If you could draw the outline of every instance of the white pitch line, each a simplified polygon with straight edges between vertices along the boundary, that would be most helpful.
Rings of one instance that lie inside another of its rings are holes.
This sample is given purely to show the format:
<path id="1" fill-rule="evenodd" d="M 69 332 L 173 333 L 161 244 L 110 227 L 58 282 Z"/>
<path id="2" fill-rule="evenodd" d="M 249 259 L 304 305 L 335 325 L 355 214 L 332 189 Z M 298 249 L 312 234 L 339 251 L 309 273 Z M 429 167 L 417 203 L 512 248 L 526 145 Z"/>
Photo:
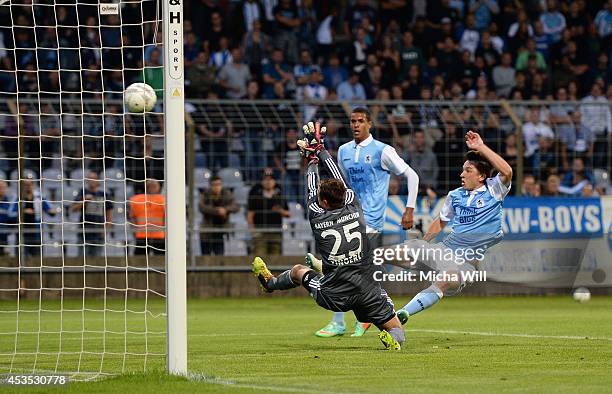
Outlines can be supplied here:
<path id="1" fill-rule="evenodd" d="M 533 338 L 571 340 L 591 340 L 612 341 L 611 337 L 572 336 L 562 335 L 546 335 L 519 333 L 487 332 L 470 331 L 450 330 L 422 329 L 408 329 L 407 332 L 420 332 L 429 333 L 452 334 L 460 334 L 481 336 L 502 337 Z M 309 332 L 288 332 L 280 333 L 274 332 L 276 333 L 229 333 L 207 334 L 189 334 L 188 337 L 230 337 L 253 336 L 306 336 L 313 335 Z M 148 335 L 151 336 L 159 336 L 157 335 Z"/>
<path id="2" fill-rule="evenodd" d="M 561 336 L 550 335 L 528 334 L 516 333 L 482 332 L 470 331 L 448 330 L 420 329 L 410 329 L 409 332 L 422 332 L 429 333 L 452 334 L 461 334 L 481 336 L 489 336 L 493 337 L 497 336 L 502 337 L 534 338 L 555 339 L 584 340 L 591 340 L 612 341 L 612 338 L 608 337 L 573 336 L 559 335 Z"/>
<path id="3" fill-rule="evenodd" d="M 286 386 L 272 386 L 262 385 L 243 383 L 217 378 L 213 378 L 209 377 L 199 374 L 191 374 L 187 377 L 192 380 L 199 381 L 206 383 L 214 384 L 231 387 L 251 389 L 255 389 L 272 391 L 283 392 L 289 392 L 302 393 L 317 394 L 321 393 L 321 390 L 315 390 L 298 387 Z"/>
<path id="4" fill-rule="evenodd" d="M 188 334 L 188 337 L 232 337 L 255 336 L 299 336 L 310 335 L 313 333 L 307 332 L 294 332 L 276 333 L 269 332 L 271 333 L 234 333 L 202 334 Z M 149 334 L 148 337 L 165 337 L 165 334 Z"/>

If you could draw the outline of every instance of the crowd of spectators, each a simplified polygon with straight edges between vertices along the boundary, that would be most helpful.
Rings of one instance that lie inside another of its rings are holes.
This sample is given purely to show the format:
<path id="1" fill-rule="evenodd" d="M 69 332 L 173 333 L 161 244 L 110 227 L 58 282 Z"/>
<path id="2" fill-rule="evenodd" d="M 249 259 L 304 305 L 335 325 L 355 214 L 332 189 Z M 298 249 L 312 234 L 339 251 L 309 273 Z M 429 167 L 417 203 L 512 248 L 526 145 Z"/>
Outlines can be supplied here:
<path id="1" fill-rule="evenodd" d="M 524 125 L 525 170 L 539 182 L 547 182 L 549 177 L 572 172 L 574 158 L 581 160 L 589 170 L 609 168 L 612 122 L 608 99 L 612 98 L 610 50 L 612 39 L 612 1 L 506 0 L 354 1 L 342 6 L 335 2 L 249 0 L 240 2 L 197 1 L 191 3 L 192 20 L 211 20 L 209 25 L 187 25 L 187 80 L 199 81 L 187 87 L 192 97 L 204 98 L 291 99 L 318 101 L 327 105 L 335 101 L 374 100 L 473 101 L 485 103 L 499 99 L 524 100 L 559 100 L 555 105 L 512 107 Z M 504 110 L 495 111 L 484 106 L 452 113 L 428 105 L 416 106 L 372 105 L 377 137 L 395 145 L 425 180 L 421 191 L 423 195 L 455 186 L 448 173 L 431 170 L 439 167 L 447 169 L 457 164 L 446 152 L 458 152 L 451 147 L 468 126 L 486 130 L 500 142 L 497 146 L 515 164 L 517 152 L 515 128 Z M 316 105 L 302 107 L 303 122 L 313 120 L 318 114 Z M 606 193 L 593 183 L 593 193 Z M 575 189 L 562 189 L 568 194 L 580 194 Z M 288 177 L 281 165 L 279 173 Z M 277 151 L 287 143 L 280 142 Z"/>
<path id="2" fill-rule="evenodd" d="M 553 98 L 558 88 L 575 83 L 574 99 L 589 95 L 593 83 L 601 83 L 605 97 L 612 94 L 607 82 L 612 75 L 609 60 L 612 38 L 612 2 L 600 0 L 380 0 L 325 1 L 299 0 L 193 0 L 184 2 L 184 54 L 189 97 L 246 98 L 249 82 L 256 81 L 260 98 L 304 98 L 376 99 L 382 89 L 390 93 L 399 87 L 402 99 L 421 99 L 421 88 L 426 86 L 436 93 L 431 98 L 453 98 L 453 87 L 458 84 L 461 96 L 480 100 L 497 98 L 536 99 Z M 128 2 L 122 5 L 121 15 L 98 16 L 97 1 L 84 0 L 75 5 L 22 4 L 0 9 L 0 80 L 5 91 L 84 92 L 94 97 L 100 92 L 121 92 L 128 83 L 143 79 L 161 92 L 163 75 L 160 67 L 163 61 L 158 43 L 162 43 L 163 33 L 154 21 L 154 8 Z M 308 91 L 314 85 L 320 85 L 323 89 Z M 359 80 L 352 83 L 352 74 Z"/>
<path id="3" fill-rule="evenodd" d="M 428 87 L 437 93 L 432 98 L 454 98 L 453 88 L 457 83 L 462 97 L 481 100 L 498 98 L 529 99 L 552 99 L 558 88 L 576 83 L 575 99 L 589 95 L 593 83 L 600 82 L 606 96 L 612 94 L 607 83 L 612 75 L 609 66 L 612 3 L 600 1 L 517 0 L 399 0 L 379 1 L 357 0 L 343 8 L 336 2 L 246 0 L 238 2 L 191 1 L 191 23 L 187 23 L 185 51 L 188 87 L 192 97 L 207 98 L 212 90 L 217 98 L 245 98 L 249 81 L 257 81 L 260 98 L 325 98 L 330 95 L 343 100 L 376 99 L 381 90 L 401 89 L 398 99 L 421 99 L 421 88 Z M 319 86 L 316 95 L 308 94 L 309 87 Z"/>

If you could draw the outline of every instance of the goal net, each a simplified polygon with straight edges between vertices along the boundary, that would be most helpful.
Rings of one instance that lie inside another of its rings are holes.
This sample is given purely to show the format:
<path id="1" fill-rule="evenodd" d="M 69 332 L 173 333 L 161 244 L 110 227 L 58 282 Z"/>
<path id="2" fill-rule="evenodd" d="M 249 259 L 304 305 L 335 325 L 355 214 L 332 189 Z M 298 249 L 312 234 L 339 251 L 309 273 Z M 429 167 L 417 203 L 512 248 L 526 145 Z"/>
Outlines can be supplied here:
<path id="1" fill-rule="evenodd" d="M 163 198 L 165 150 L 163 104 L 164 75 L 161 3 L 154 0 L 101 3 L 89 0 L 0 1 L 0 198 L 0 231 L 0 373 L 63 373 L 82 380 L 112 374 L 166 369 L 166 316 L 165 223 Z M 142 114 L 126 113 L 123 103 L 123 90 L 133 82 L 146 82 L 157 91 L 158 103 L 152 112 Z"/>

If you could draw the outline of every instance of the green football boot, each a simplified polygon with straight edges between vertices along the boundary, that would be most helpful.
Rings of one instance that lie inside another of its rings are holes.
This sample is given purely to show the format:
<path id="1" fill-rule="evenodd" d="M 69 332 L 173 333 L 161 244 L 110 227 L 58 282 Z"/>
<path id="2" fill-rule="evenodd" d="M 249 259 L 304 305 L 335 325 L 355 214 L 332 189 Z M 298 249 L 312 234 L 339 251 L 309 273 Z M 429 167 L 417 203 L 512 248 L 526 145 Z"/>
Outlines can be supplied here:
<path id="1" fill-rule="evenodd" d="M 340 324 L 332 321 L 327 325 L 323 328 L 319 330 L 315 333 L 316 336 L 324 338 L 327 338 L 344 335 L 346 331 L 346 327 L 344 324 Z"/>
<path id="2" fill-rule="evenodd" d="M 316 271 L 317 272 L 322 274 L 322 262 L 321 260 L 316 258 L 313 254 L 309 253 L 308 252 L 305 258 L 305 264 L 310 268 Z"/>
<path id="3" fill-rule="evenodd" d="M 350 336 L 353 337 L 360 337 L 364 335 L 371 326 L 371 323 L 362 323 L 357 321 L 355 322 L 355 326 L 354 333 Z"/>

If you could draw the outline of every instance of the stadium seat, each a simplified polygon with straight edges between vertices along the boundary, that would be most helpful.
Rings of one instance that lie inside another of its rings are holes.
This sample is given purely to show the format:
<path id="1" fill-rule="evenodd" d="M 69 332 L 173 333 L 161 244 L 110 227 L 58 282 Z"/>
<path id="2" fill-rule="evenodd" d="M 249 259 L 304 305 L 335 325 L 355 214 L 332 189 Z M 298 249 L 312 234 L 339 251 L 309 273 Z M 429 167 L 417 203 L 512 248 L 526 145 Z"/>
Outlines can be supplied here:
<path id="1" fill-rule="evenodd" d="M 63 203 L 64 215 L 64 220 L 71 223 L 77 223 L 80 219 L 80 212 L 76 212 L 71 210 L 71 205 L 75 202 L 77 197 L 81 190 L 81 188 L 77 188 L 66 186 L 64 189 Z"/>
<path id="2" fill-rule="evenodd" d="M 63 203 L 69 205 L 73 203 L 76 199 L 79 194 L 82 190 L 82 185 L 73 186 L 66 183 L 62 183 L 62 189 L 58 195 L 58 201 L 62 198 Z"/>
<path id="3" fill-rule="evenodd" d="M 78 257 L 81 252 L 82 254 L 82 249 L 83 249 L 82 245 L 78 245 L 68 244 L 70 245 L 66 245 L 66 254 L 65 252 L 66 257 Z M 81 242 L 83 241 L 78 241 Z"/>
<path id="4" fill-rule="evenodd" d="M 306 248 L 306 243 L 303 241 L 292 239 L 287 240 L 283 240 L 282 247 L 282 254 L 286 256 L 301 256 L 305 255 L 307 251 Z"/>
<path id="5" fill-rule="evenodd" d="M 62 174 L 60 170 L 56 168 L 47 168 L 49 169 L 45 169 L 42 173 L 42 179 L 44 180 L 57 181 L 61 181 L 62 179 Z"/>
<path id="6" fill-rule="evenodd" d="M 37 180 L 38 178 L 36 172 L 30 169 L 24 169 L 23 172 L 23 178 L 21 179 L 28 179 Z M 11 172 L 10 179 L 12 180 L 16 180 L 20 179 L 19 170 L 20 169 L 16 169 Z"/>
<path id="7" fill-rule="evenodd" d="M 126 187 L 125 182 L 121 181 L 112 181 L 107 179 L 105 183 L 106 189 L 105 188 L 106 194 L 106 199 L 111 200 L 114 202 L 128 200 L 131 196 Z"/>
<path id="8" fill-rule="evenodd" d="M 234 188 L 233 192 L 235 199 L 236 203 L 242 206 L 246 206 L 248 203 L 248 198 L 250 190 L 249 186 L 242 185 L 244 186 L 239 186 Z"/>
<path id="9" fill-rule="evenodd" d="M 106 198 L 110 200 L 117 201 L 123 201 L 130 198 L 131 194 L 129 194 L 127 189 L 123 171 L 119 169 L 113 168 L 109 168 L 105 173 L 104 184 L 106 191 Z"/>
<path id="10" fill-rule="evenodd" d="M 307 242 L 308 244 L 313 243 L 314 240 L 312 234 L 311 228 L 309 222 L 304 220 L 295 224 L 295 239 Z"/>
<path id="11" fill-rule="evenodd" d="M 239 187 L 244 185 L 242 173 L 238 169 L 229 167 L 225 168 L 219 170 L 218 175 L 221 179 L 223 183 L 224 187 L 232 189 Z"/>
<path id="12" fill-rule="evenodd" d="M 56 242 L 52 243 L 47 243 L 43 244 L 43 252 L 42 252 L 44 257 L 61 257 L 62 255 L 62 244 L 59 242 Z"/>
<path id="13" fill-rule="evenodd" d="M 594 179 L 597 186 L 602 186 L 606 188 L 609 186 L 610 183 L 609 174 L 607 170 L 597 168 L 593 170 Z"/>
<path id="14" fill-rule="evenodd" d="M 116 242 L 109 241 L 107 238 L 106 251 L 106 255 L 109 257 L 120 257 L 125 256 L 125 245 L 121 243 L 114 241 Z"/>
<path id="15" fill-rule="evenodd" d="M 290 214 L 290 218 L 283 218 L 283 238 L 286 239 L 311 240 L 312 238 L 309 224 L 304 215 L 304 209 L 302 205 L 291 201 L 288 205 Z"/>
<path id="16" fill-rule="evenodd" d="M 62 230 L 61 215 L 57 215 L 53 217 L 45 214 L 44 221 L 48 223 L 44 224 L 42 235 L 43 249 L 43 255 L 47 257 L 58 257 L 62 255 Z"/>
<path id="17" fill-rule="evenodd" d="M 112 222 L 114 224 L 118 224 L 122 225 L 129 219 L 127 218 L 128 212 L 126 212 L 126 204 L 120 203 L 114 203 L 113 205 Z"/>
<path id="18" fill-rule="evenodd" d="M 296 222 L 303 221 L 305 216 L 304 213 L 304 207 L 299 203 L 293 202 L 289 202 L 288 205 L 290 214 L 290 218 L 287 218 L 292 222 Z"/>
<path id="19" fill-rule="evenodd" d="M 232 237 L 238 240 L 250 240 L 251 236 L 246 218 L 245 208 L 241 207 L 239 211 L 235 213 L 230 215 L 229 222 L 232 226 L 233 231 Z"/>
<path id="20" fill-rule="evenodd" d="M 128 240 L 130 236 L 129 231 L 126 234 L 126 227 L 122 224 L 114 224 L 112 225 L 107 225 L 106 230 L 107 230 L 106 237 L 106 252 L 108 256 L 119 257 L 125 255 L 125 243 L 127 238 Z M 114 217 L 113 218 L 113 223 L 118 223 Z"/>
<path id="21" fill-rule="evenodd" d="M 41 188 L 42 198 L 53 201 L 57 201 L 61 199 L 62 176 L 61 172 L 57 169 L 53 168 L 49 168 L 43 171 L 41 179 Z"/>
<path id="22" fill-rule="evenodd" d="M 8 236 L 8 237 L 7 241 L 8 245 L 15 245 L 19 244 L 19 238 L 17 232 L 18 231 L 12 231 Z M 10 246 L 9 251 L 10 256 L 16 256 L 17 247 L 11 247 Z"/>
<path id="23" fill-rule="evenodd" d="M 235 213 L 230 214 L 229 217 L 229 223 L 234 224 L 245 224 L 247 223 L 246 218 L 245 207 L 240 207 L 239 211 Z"/>
<path id="24" fill-rule="evenodd" d="M 68 178 L 72 186 L 73 185 L 81 185 L 83 184 L 84 176 L 84 172 L 82 168 L 78 168 L 71 171 Z"/>
<path id="25" fill-rule="evenodd" d="M 65 223 L 63 228 L 64 234 L 64 243 L 68 245 L 66 245 L 66 257 L 74 257 L 78 256 L 82 246 L 78 246 L 78 244 L 82 244 L 81 232 L 82 226 L 79 224 Z M 77 212 L 76 221 L 79 218 Z"/>
<path id="26" fill-rule="evenodd" d="M 226 256 L 247 256 L 247 245 L 245 241 L 231 238 L 225 239 L 224 244 L 224 251 Z"/>
<path id="27" fill-rule="evenodd" d="M 122 170 L 117 168 L 111 167 L 112 168 L 107 168 L 105 172 L 105 176 L 106 180 L 120 181 L 124 181 L 125 178 Z"/>
<path id="28" fill-rule="evenodd" d="M 18 192 L 18 185 L 19 181 L 17 180 L 7 180 L 8 192 L 9 196 L 12 197 L 16 197 Z"/>
<path id="29" fill-rule="evenodd" d="M 57 242 L 61 244 L 62 236 L 62 228 L 61 217 L 58 215 L 56 215 L 51 222 L 48 217 L 45 218 L 45 222 L 43 229 L 43 244 L 53 244 Z"/>
<path id="30" fill-rule="evenodd" d="M 194 186 L 194 190 L 192 204 L 194 212 L 194 216 L 197 218 L 202 216 L 202 215 L 199 209 L 199 205 L 200 197 L 201 193 L 199 188 L 195 187 Z M 190 187 L 186 186 L 185 191 L 185 197 L 188 201 L 189 197 L 189 188 Z"/>
<path id="31" fill-rule="evenodd" d="M 210 180 L 212 174 L 210 170 L 206 168 L 196 167 L 193 172 L 194 178 L 194 184 L 196 188 L 201 189 L 208 188 Z"/>
<path id="32" fill-rule="evenodd" d="M 53 211 L 57 210 L 58 208 L 61 210 L 54 215 L 51 215 L 45 212 L 43 215 L 43 221 L 49 223 L 60 223 L 62 220 L 62 215 L 64 211 L 64 207 L 62 205 L 60 201 L 54 202 L 56 201 L 51 201 L 50 204 Z"/>

